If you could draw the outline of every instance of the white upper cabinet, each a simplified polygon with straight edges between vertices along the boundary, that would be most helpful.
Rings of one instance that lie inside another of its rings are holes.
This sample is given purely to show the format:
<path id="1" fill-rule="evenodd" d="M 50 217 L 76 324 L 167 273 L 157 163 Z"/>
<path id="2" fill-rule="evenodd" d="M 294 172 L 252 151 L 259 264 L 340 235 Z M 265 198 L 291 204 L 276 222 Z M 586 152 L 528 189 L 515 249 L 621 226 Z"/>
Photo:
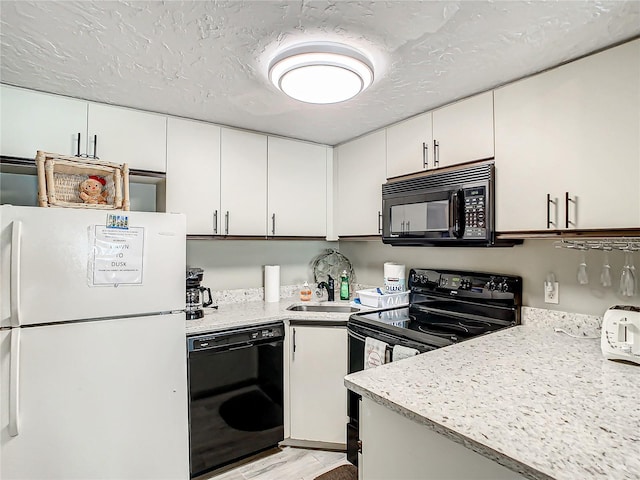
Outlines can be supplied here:
<path id="1" fill-rule="evenodd" d="M 166 212 L 185 213 L 187 224 L 187 234 L 198 235 L 215 235 L 221 233 L 220 196 L 220 126 L 205 123 L 169 117 L 167 129 L 167 165 L 166 192 Z"/>
<path id="2" fill-rule="evenodd" d="M 325 237 L 327 230 L 327 156 L 330 149 L 326 146 L 268 136 L 268 236 L 316 236 Z"/>
<path id="3" fill-rule="evenodd" d="M 386 177 L 390 178 L 423 171 L 434 167 L 432 127 L 432 113 L 428 112 L 386 128 Z"/>
<path id="4" fill-rule="evenodd" d="M 134 169 L 158 172 L 166 172 L 166 116 L 124 108 L 94 103 L 89 103 L 88 117 L 89 150 L 91 155 L 97 155 L 102 160 L 115 163 L 127 163 L 129 167 Z M 97 140 L 97 150 L 93 141 Z"/>
<path id="5" fill-rule="evenodd" d="M 253 133 L 226 128 L 221 129 L 221 229 L 223 235 L 267 235 L 267 136 Z"/>
<path id="6" fill-rule="evenodd" d="M 381 229 L 382 184 L 386 182 L 386 146 L 385 133 L 383 129 L 336 147 L 337 153 L 338 187 L 337 204 L 335 208 L 336 213 L 339 236 L 380 235 Z"/>
<path id="7" fill-rule="evenodd" d="M 503 87 L 495 91 L 496 144 L 496 226 L 498 231 L 559 229 L 623 228 L 640 226 L 640 97 L 640 39 Z"/>
<path id="8" fill-rule="evenodd" d="M 0 84 L 0 154 L 6 156 L 34 159 L 38 150 L 70 156 L 86 152 L 87 102 L 66 97 L 42 93 L 8 86 Z M 80 135 L 81 149 L 78 153 L 78 135 Z"/>
<path id="9" fill-rule="evenodd" d="M 475 160 L 490 158 L 494 156 L 494 129 L 493 106 L 493 92 L 489 91 L 460 101 L 433 111 L 433 138 L 435 150 L 435 167 L 443 167 Z"/>

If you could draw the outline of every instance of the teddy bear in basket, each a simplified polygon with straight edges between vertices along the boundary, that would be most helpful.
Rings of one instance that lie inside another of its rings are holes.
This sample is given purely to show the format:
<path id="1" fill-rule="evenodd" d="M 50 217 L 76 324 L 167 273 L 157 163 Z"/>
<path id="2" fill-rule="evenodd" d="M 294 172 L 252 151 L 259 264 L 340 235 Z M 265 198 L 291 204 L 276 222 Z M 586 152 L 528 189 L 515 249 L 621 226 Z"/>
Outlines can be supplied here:
<path id="1" fill-rule="evenodd" d="M 106 185 L 106 181 L 103 177 L 92 175 L 87 179 L 80 183 L 79 188 L 80 192 L 79 195 L 85 204 L 107 204 L 107 192 L 102 189 Z"/>

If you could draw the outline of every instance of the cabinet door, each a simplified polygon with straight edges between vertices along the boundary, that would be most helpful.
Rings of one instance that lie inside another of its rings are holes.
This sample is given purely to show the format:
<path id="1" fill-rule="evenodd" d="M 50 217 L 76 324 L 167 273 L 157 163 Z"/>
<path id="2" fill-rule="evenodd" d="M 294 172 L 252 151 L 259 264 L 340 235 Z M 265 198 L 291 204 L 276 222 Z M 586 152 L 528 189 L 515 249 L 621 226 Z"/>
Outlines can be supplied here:
<path id="1" fill-rule="evenodd" d="M 88 127 L 90 154 L 96 154 L 102 160 L 115 163 L 126 163 L 133 169 L 166 173 L 166 116 L 124 108 L 94 103 L 89 103 Z M 94 142 L 94 136 L 97 136 L 97 150 Z"/>
<path id="2" fill-rule="evenodd" d="M 167 167 L 166 190 L 166 212 L 185 213 L 187 224 L 187 234 L 220 235 L 220 127 L 211 124 L 169 117 L 167 129 Z"/>
<path id="3" fill-rule="evenodd" d="M 422 171 L 434 167 L 433 160 L 432 114 L 429 112 L 394 125 L 386 129 L 386 177 L 389 178 Z"/>
<path id="4" fill-rule="evenodd" d="M 486 92 L 433 111 L 433 140 L 437 142 L 436 153 L 436 166 L 442 167 L 475 160 L 490 158 L 494 156 L 493 99 L 493 92 Z"/>
<path id="5" fill-rule="evenodd" d="M 558 202 L 550 206 L 552 228 L 566 228 L 568 215 L 569 229 L 637 227 L 640 223 L 640 134 L 640 41 L 634 41 L 496 90 L 496 230 L 541 230 L 547 227 L 546 195 Z M 565 191 L 570 194 L 569 211 L 565 209 Z"/>
<path id="6" fill-rule="evenodd" d="M 290 364 L 290 435 L 292 439 L 346 444 L 347 403 L 346 390 L 343 380 L 347 373 L 347 336 L 345 327 L 325 327 L 291 326 L 289 336 L 291 357 Z"/>
<path id="7" fill-rule="evenodd" d="M 35 159 L 37 150 L 72 156 L 78 154 L 77 145 L 79 134 L 81 139 L 80 153 L 86 153 L 87 111 L 87 102 L 79 100 L 12 87 L 0 84 L 0 143 L 1 155 L 6 156 Z"/>
<path id="8" fill-rule="evenodd" d="M 268 234 L 278 236 L 326 236 L 327 202 L 327 146 L 273 137 L 268 137 Z"/>
<path id="9" fill-rule="evenodd" d="M 221 129 L 221 193 L 222 233 L 226 235 L 267 235 L 267 137 L 263 135 L 226 128 Z"/>
<path id="10" fill-rule="evenodd" d="M 360 235 L 380 235 L 380 218 L 382 202 L 381 187 L 386 180 L 385 143 L 385 130 L 380 130 L 337 147 L 338 177 L 338 201 L 336 207 L 336 213 L 339 236 Z"/>

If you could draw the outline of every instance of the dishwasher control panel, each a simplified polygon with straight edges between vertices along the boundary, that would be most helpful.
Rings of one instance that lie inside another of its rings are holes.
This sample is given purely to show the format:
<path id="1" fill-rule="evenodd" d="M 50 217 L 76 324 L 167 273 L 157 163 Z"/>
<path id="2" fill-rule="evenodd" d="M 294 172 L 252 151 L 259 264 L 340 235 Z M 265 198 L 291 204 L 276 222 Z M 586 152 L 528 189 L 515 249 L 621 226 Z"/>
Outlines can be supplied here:
<path id="1" fill-rule="evenodd" d="M 240 348 L 245 345 L 250 345 L 257 342 L 276 340 L 280 340 L 284 338 L 284 327 L 282 323 L 257 326 L 247 328 L 230 330 L 187 337 L 187 342 L 188 352 L 193 352 L 216 349 L 226 349 L 236 347 Z"/>

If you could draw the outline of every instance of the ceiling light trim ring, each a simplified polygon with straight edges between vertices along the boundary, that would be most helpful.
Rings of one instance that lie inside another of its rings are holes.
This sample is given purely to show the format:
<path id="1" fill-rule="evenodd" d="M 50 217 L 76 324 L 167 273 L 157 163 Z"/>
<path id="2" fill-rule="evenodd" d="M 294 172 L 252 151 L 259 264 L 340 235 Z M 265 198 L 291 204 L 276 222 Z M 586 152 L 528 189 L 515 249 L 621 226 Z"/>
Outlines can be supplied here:
<path id="1" fill-rule="evenodd" d="M 373 67 L 367 58 L 356 50 L 345 45 L 325 42 L 301 44 L 285 50 L 279 54 L 271 61 L 269 69 L 269 78 L 276 87 L 288 96 L 307 103 L 338 103 L 352 98 L 370 86 L 374 79 Z M 290 73 L 301 68 L 315 66 L 339 68 L 354 75 L 360 82 L 360 88 L 353 94 L 338 96 L 333 101 L 319 100 L 328 96 L 321 94 L 315 98 L 312 92 L 305 96 L 293 95 L 283 87 L 283 80 Z"/>

